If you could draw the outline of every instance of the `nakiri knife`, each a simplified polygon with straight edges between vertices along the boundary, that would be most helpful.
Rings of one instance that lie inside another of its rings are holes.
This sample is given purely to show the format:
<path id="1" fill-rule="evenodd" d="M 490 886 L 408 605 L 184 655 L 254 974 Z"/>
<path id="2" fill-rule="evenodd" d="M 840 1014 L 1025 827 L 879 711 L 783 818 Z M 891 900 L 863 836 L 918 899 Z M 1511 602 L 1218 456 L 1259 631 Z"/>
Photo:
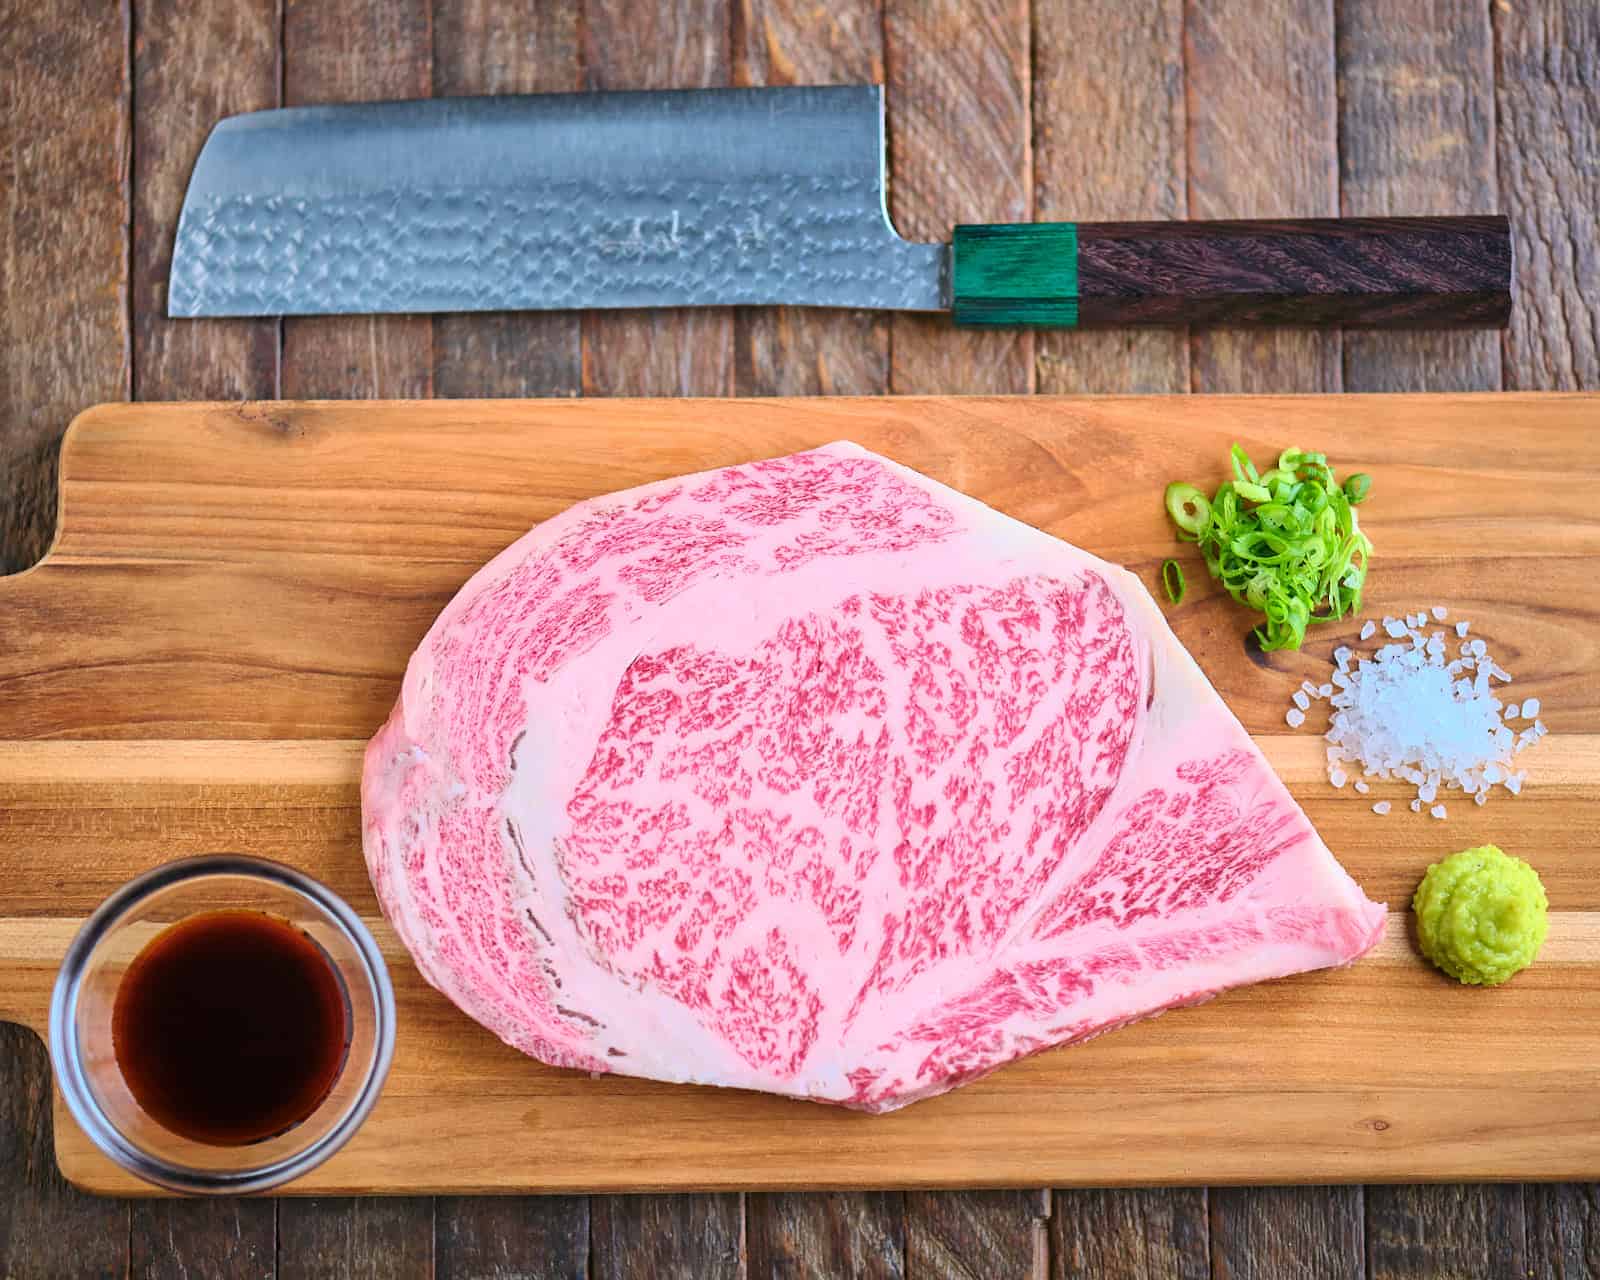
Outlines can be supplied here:
<path id="1" fill-rule="evenodd" d="M 1223 323 L 1386 327 L 1503 326 L 1508 322 L 1513 268 L 1509 223 L 1501 216 L 1194 222 L 1045 223 L 956 226 L 950 245 L 903 241 L 887 217 L 882 87 L 871 85 L 465 98 L 270 110 L 223 119 L 210 134 L 191 176 L 176 237 L 167 302 L 172 317 L 784 304 L 823 307 L 949 311 L 958 326 L 1096 326 Z"/>

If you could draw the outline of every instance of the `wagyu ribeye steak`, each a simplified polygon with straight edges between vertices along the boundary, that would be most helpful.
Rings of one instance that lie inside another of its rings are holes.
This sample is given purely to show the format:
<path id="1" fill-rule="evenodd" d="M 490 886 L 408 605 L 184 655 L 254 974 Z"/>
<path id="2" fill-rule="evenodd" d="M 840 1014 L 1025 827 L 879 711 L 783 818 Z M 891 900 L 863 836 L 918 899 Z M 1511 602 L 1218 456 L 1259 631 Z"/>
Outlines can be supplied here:
<path id="1" fill-rule="evenodd" d="M 582 503 L 536 528 L 477 573 L 442 613 L 409 664 L 399 704 L 367 750 L 362 789 L 366 859 L 383 908 L 429 981 L 508 1043 L 553 1065 L 757 1089 L 883 1111 L 946 1090 L 1021 1055 L 1091 1035 L 1234 986 L 1356 959 L 1376 941 L 1385 915 L 1345 874 L 1130 574 L 850 443 L 665 482 Z"/>

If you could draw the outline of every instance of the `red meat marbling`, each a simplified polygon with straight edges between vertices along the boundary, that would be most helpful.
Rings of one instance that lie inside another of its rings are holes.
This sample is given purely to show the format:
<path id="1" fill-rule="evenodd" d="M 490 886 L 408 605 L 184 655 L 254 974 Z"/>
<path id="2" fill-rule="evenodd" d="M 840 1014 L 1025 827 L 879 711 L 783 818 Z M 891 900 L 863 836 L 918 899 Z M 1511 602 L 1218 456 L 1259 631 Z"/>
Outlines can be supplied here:
<path id="1" fill-rule="evenodd" d="M 880 1111 L 939 1093 L 1040 1048 L 1069 1043 L 1240 984 L 1353 961 L 1377 941 L 1385 917 L 1340 867 L 1130 574 L 854 445 L 838 444 L 586 501 L 536 528 L 476 574 L 442 613 L 409 664 L 399 704 L 368 748 L 362 785 L 365 854 L 382 907 L 429 981 L 507 1042 L 549 1064 L 775 1092 Z"/>

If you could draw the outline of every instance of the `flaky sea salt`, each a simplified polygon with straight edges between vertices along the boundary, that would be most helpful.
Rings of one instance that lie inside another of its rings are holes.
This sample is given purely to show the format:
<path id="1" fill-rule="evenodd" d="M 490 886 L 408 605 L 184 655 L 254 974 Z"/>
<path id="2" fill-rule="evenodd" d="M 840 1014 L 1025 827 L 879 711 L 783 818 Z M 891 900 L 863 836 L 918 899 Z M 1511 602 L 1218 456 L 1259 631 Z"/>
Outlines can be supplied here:
<path id="1" fill-rule="evenodd" d="M 1391 803 L 1388 801 L 1380 801 L 1373 804 L 1372 808 L 1372 812 L 1380 816 L 1387 815 L 1391 810 Z"/>
<path id="2" fill-rule="evenodd" d="M 1331 716 L 1325 736 L 1328 780 L 1339 789 L 1354 780 L 1354 790 L 1366 794 L 1369 779 L 1398 780 L 1416 788 L 1411 811 L 1445 819 L 1444 791 L 1460 791 L 1482 805 L 1496 784 L 1517 795 L 1526 776 L 1513 765 L 1517 753 L 1546 734 L 1536 697 L 1505 707 L 1495 695 L 1493 682 L 1510 682 L 1511 674 L 1495 662 L 1483 637 L 1467 638 L 1468 622 L 1454 624 L 1456 655 L 1451 657 L 1446 632 L 1421 630 L 1448 615 L 1443 606 L 1362 624 L 1362 640 L 1374 638 L 1380 626 L 1388 642 L 1367 657 L 1342 644 L 1334 650 L 1332 681 L 1318 686 L 1307 679 L 1295 693 L 1285 721 L 1296 729 L 1304 723 L 1310 697 L 1328 700 Z M 1505 723 L 1515 718 L 1533 723 L 1519 732 Z M 1374 813 L 1389 813 L 1389 801 L 1375 803 Z"/>

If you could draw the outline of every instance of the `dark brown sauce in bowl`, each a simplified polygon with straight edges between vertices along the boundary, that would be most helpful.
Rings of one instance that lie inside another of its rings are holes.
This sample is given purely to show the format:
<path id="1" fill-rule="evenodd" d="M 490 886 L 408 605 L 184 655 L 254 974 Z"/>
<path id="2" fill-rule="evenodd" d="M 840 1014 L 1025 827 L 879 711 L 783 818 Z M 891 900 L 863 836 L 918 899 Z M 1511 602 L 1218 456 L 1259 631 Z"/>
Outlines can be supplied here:
<path id="1" fill-rule="evenodd" d="M 113 1049 L 120 1072 L 135 1100 L 154 1121 L 181 1137 L 216 1146 L 244 1145 L 275 1137 L 307 1119 L 328 1095 L 344 1066 L 350 1038 L 350 1011 L 342 980 L 320 945 L 302 930 L 275 916 L 248 910 L 222 910 L 197 915 L 171 926 L 145 946 L 120 980 L 112 1012 Z"/>

